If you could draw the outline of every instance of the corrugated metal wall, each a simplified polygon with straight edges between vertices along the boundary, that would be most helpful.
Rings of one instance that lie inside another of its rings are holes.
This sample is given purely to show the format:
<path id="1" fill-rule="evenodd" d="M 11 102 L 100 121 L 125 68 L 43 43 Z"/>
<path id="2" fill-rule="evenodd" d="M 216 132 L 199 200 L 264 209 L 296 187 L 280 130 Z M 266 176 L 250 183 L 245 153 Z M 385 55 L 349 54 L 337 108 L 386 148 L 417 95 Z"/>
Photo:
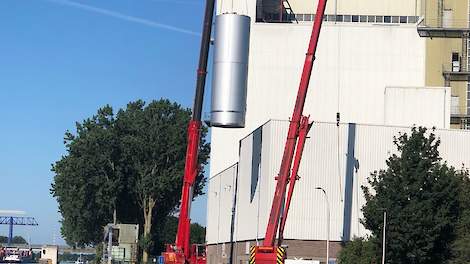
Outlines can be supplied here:
<path id="1" fill-rule="evenodd" d="M 408 132 L 411 128 L 401 127 L 351 124 L 315 123 L 309 133 L 299 174 L 301 178 L 296 187 L 285 232 L 285 239 L 326 240 L 326 204 L 322 193 L 314 187 L 323 187 L 328 194 L 331 211 L 331 227 L 330 240 L 348 240 L 354 236 L 362 236 L 368 233 L 358 220 L 363 217 L 360 209 L 365 202 L 361 186 L 367 184 L 367 178 L 373 171 L 385 168 L 385 160 L 396 151 L 392 138 L 400 132 Z M 263 239 L 272 200 L 275 184 L 274 178 L 278 172 L 288 126 L 287 121 L 270 121 L 240 141 L 240 148 L 237 201 L 234 237 L 235 241 Z M 456 168 L 469 167 L 470 161 L 470 132 L 459 130 L 435 130 L 441 141 L 440 152 L 443 159 Z M 223 214 L 229 215 L 232 203 L 228 198 L 218 205 L 217 197 L 209 193 L 207 232 L 207 240 L 209 244 L 229 242 L 231 222 L 220 216 L 216 206 L 222 208 Z M 234 175 L 225 171 L 210 180 L 210 193 L 216 188 L 220 191 L 222 184 L 217 179 L 229 178 L 233 182 Z M 262 153 L 259 164 L 253 162 L 253 153 Z M 260 167 L 258 177 L 253 177 L 253 165 Z M 260 132 L 262 140 L 258 140 Z"/>
<path id="2" fill-rule="evenodd" d="M 230 229 L 232 217 L 232 209 L 235 191 L 235 183 L 237 175 L 238 163 L 231 166 L 217 175 L 209 178 L 208 185 L 208 190 L 207 194 L 208 198 L 207 211 L 207 226 L 216 227 L 216 228 L 208 228 L 206 231 L 206 240 L 215 243 L 230 241 Z M 226 226 L 229 230 L 225 230 Z M 218 227 L 224 227 L 222 228 L 217 228 Z"/>

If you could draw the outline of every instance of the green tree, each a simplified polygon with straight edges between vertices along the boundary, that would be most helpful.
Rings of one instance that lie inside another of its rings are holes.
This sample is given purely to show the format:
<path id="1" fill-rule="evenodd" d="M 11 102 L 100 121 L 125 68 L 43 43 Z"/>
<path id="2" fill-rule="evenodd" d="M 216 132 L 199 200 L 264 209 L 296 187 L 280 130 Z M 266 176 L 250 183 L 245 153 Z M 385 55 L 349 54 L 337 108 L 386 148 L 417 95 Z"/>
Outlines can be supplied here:
<path id="1" fill-rule="evenodd" d="M 377 251 L 377 243 L 371 239 L 369 240 L 365 238 L 359 238 L 355 237 L 352 241 L 346 243 L 346 244 L 340 252 L 338 258 L 338 264 L 378 264 Z"/>
<path id="2" fill-rule="evenodd" d="M 190 228 L 191 230 L 191 243 L 198 244 L 203 244 L 205 243 L 206 229 L 206 228 L 202 226 L 197 223 L 193 223 Z"/>
<path id="3" fill-rule="evenodd" d="M 366 203 L 362 209 L 364 214 L 363 224 L 371 231 L 378 247 L 382 243 L 383 210 L 387 210 L 387 232 L 386 236 L 387 252 L 387 263 L 418 264 L 444 263 L 451 256 L 451 244 L 455 238 L 456 224 L 460 213 L 459 196 L 460 179 L 462 174 L 440 160 L 438 148 L 441 142 L 432 132 L 428 134 L 425 128 L 412 128 L 410 135 L 404 133 L 395 138 L 394 142 L 398 150 L 398 154 L 393 154 L 386 162 L 388 168 L 385 170 L 375 171 L 368 180 L 370 187 L 363 187 Z"/>
<path id="4" fill-rule="evenodd" d="M 99 109 L 97 115 L 76 124 L 76 133 L 66 132 L 65 141 L 67 154 L 53 165 L 55 176 L 51 191 L 58 201 L 62 218 L 62 234 L 68 243 L 74 245 L 94 245 L 102 240 L 103 226 L 107 223 L 112 222 L 114 209 L 116 210 L 118 222 L 137 223 L 143 228 L 141 238 L 143 243 L 156 232 L 169 214 L 175 212 L 180 200 L 186 148 L 186 131 L 191 112 L 168 100 L 163 99 L 147 104 L 140 100 L 129 103 L 125 109 L 120 109 L 116 115 L 109 106 Z M 205 140 L 207 130 L 203 127 L 198 161 L 203 165 L 207 164 L 209 153 L 209 145 Z M 194 197 L 202 193 L 202 189 L 205 183 L 202 165 L 194 189 Z M 145 255 L 152 243 L 144 243 Z"/>
<path id="5" fill-rule="evenodd" d="M 181 194 L 182 182 L 181 178 L 184 172 L 187 136 L 186 132 L 191 113 L 189 109 L 182 109 L 180 105 L 166 100 L 161 100 L 157 102 L 153 102 L 146 106 L 143 100 L 128 104 L 126 110 L 119 111 L 116 120 L 116 132 L 121 141 L 121 149 L 123 158 L 127 164 L 128 172 L 131 176 L 128 182 L 129 190 L 141 210 L 144 230 L 142 239 L 147 242 L 151 236 L 152 222 L 156 210 L 162 211 L 164 216 L 169 214 L 178 205 Z M 203 138 L 201 143 L 200 160 L 203 165 L 208 161 L 209 147 Z M 197 177 L 194 192 L 196 196 L 202 193 L 202 188 L 205 181 L 202 168 Z M 148 253 L 146 246 L 143 255 L 142 262 L 147 263 Z M 151 244 L 143 243 L 147 246 Z"/>
<path id="6" fill-rule="evenodd" d="M 52 170 L 55 174 L 54 181 L 52 185 L 51 192 L 58 202 L 62 220 L 61 233 L 69 245 L 76 246 L 95 245 L 103 239 L 103 226 L 112 221 L 115 205 L 120 193 L 124 191 L 120 162 L 120 151 L 118 141 L 114 131 L 114 125 L 115 121 L 112 108 L 108 105 L 98 110 L 97 114 L 90 118 L 86 119 L 81 123 L 76 122 L 76 134 L 69 131 L 65 133 L 64 142 L 67 154 L 53 165 Z"/>
<path id="7" fill-rule="evenodd" d="M 470 180 L 468 176 L 468 171 L 463 171 L 461 181 L 459 192 L 460 209 L 461 211 L 459 219 L 457 223 L 457 236 L 452 246 L 452 257 L 449 263 L 452 264 L 466 264 L 470 263 L 470 197 Z"/>
<path id="8" fill-rule="evenodd" d="M 21 236 L 14 236 L 12 239 L 12 243 L 15 244 L 28 244 L 26 240 L 27 239 L 25 239 Z"/>
<path id="9" fill-rule="evenodd" d="M 12 239 L 12 243 L 17 244 L 27 244 L 27 241 L 21 236 L 14 236 Z M 8 243 L 8 237 L 4 236 L 0 236 L 0 243 Z"/>
<path id="10" fill-rule="evenodd" d="M 178 218 L 174 216 L 168 216 L 165 221 L 162 227 L 159 231 L 154 233 L 153 240 L 155 242 L 154 246 L 155 248 L 154 252 L 158 254 L 164 251 L 165 247 L 165 244 L 169 244 L 174 242 L 176 235 L 178 223 Z M 196 223 L 192 223 L 190 228 L 191 234 L 191 243 L 196 244 L 204 244 L 205 240 L 206 228 Z"/>

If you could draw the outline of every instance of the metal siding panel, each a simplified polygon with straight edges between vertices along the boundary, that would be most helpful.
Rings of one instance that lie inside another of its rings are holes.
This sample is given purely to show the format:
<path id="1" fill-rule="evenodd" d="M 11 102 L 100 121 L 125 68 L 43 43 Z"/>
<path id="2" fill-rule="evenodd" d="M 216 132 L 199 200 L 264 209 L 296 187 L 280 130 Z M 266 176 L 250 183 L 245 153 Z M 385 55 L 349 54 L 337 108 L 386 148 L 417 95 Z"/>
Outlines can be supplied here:
<path id="1" fill-rule="evenodd" d="M 441 156 L 449 164 L 457 169 L 466 168 L 470 168 L 470 131 L 460 130 L 437 130 L 436 133 L 440 138 L 441 142 L 441 145 L 439 149 Z"/>
<path id="2" fill-rule="evenodd" d="M 219 210 L 220 214 L 219 219 L 219 226 L 218 231 L 219 235 L 218 238 L 219 242 L 225 243 L 230 241 L 230 237 L 232 214 L 232 208 L 234 196 L 235 185 L 235 179 L 237 171 L 237 166 L 233 166 L 224 172 L 221 178 L 220 191 L 220 200 L 221 206 Z"/>
<path id="3" fill-rule="evenodd" d="M 236 215 L 237 226 L 235 236 L 237 241 L 251 239 L 255 236 L 256 226 L 253 221 L 256 210 L 257 199 L 256 195 L 250 203 L 251 184 L 252 160 L 253 136 L 249 135 L 240 141 L 240 153 L 239 170 L 238 187 Z"/>
<path id="4" fill-rule="evenodd" d="M 331 212 L 331 228 L 330 239 L 338 241 L 343 239 L 345 188 L 345 181 L 348 147 L 348 124 L 340 124 L 338 128 L 335 123 L 315 123 L 309 134 L 309 138 L 306 143 L 303 158 L 299 172 L 301 178 L 295 190 L 285 232 L 285 239 L 322 240 L 326 239 L 326 204 L 320 191 L 313 189 L 318 186 L 325 188 L 328 194 Z M 275 184 L 274 177 L 278 172 L 289 122 L 285 121 L 274 121 L 269 122 L 263 126 L 263 138 L 260 176 L 253 201 L 250 204 L 251 179 L 250 175 L 251 171 L 252 136 L 248 136 L 241 141 L 238 196 L 236 216 L 235 240 L 239 241 L 259 239 L 263 238 L 274 192 Z M 354 157 L 358 162 L 354 165 L 351 219 L 351 237 L 370 234 L 359 222 L 362 217 L 361 208 L 365 202 L 361 188 L 362 185 L 367 185 L 367 177 L 375 170 L 384 169 L 386 165 L 385 161 L 392 154 L 397 152 L 392 139 L 400 132 L 409 132 L 411 128 L 369 125 L 356 125 Z M 470 132 L 457 130 L 436 130 L 436 134 L 441 138 L 441 145 L 440 150 L 442 157 L 451 165 L 461 169 L 463 163 L 468 169 L 470 162 Z M 208 237 L 212 234 L 210 224 L 215 221 L 208 219 Z M 220 207 L 231 208 L 231 204 L 228 200 Z M 226 241 L 226 233 L 218 236 Z M 210 211 L 207 215 L 215 215 Z M 215 207 L 209 203 L 209 208 Z"/>
<path id="5" fill-rule="evenodd" d="M 219 212 L 219 199 L 218 194 L 220 190 L 220 174 L 212 177 L 208 180 L 207 204 L 207 223 L 206 240 L 208 244 L 217 243 L 218 230 L 219 224 L 218 218 Z"/>
<path id="6" fill-rule="evenodd" d="M 232 213 L 232 208 L 234 196 L 235 185 L 235 179 L 237 172 L 238 163 L 217 174 L 209 179 L 208 197 L 207 216 L 207 223 L 206 240 L 208 244 L 221 243 L 230 241 L 230 236 Z"/>
<path id="7" fill-rule="evenodd" d="M 343 223 L 344 191 L 344 177 L 346 157 L 346 148 L 347 126 L 342 124 L 338 128 L 336 124 L 326 123 L 315 123 L 312 128 L 309 134 L 309 138 L 306 143 L 303 157 L 299 173 L 301 178 L 296 187 L 292 202 L 292 206 L 287 223 L 285 237 L 289 239 L 326 239 L 327 235 L 326 224 L 326 202 L 321 191 L 314 189 L 317 187 L 321 187 L 325 189 L 328 195 L 331 214 L 331 221 L 330 240 L 341 240 Z M 340 154 L 338 156 L 338 145 Z"/>
<path id="8" fill-rule="evenodd" d="M 373 171 L 386 168 L 386 159 L 391 155 L 396 152 L 396 150 L 393 144 L 393 137 L 398 134 L 399 131 L 407 130 L 407 128 L 374 126 L 370 126 L 358 125 L 356 133 L 356 150 L 355 154 L 359 164 L 359 168 L 356 173 L 355 182 L 353 207 L 355 208 L 353 213 L 354 217 L 351 224 L 354 230 L 353 235 L 359 236 L 363 236 L 370 233 L 358 222 L 363 216 L 361 209 L 365 202 L 361 186 L 368 186 L 367 178 Z"/>

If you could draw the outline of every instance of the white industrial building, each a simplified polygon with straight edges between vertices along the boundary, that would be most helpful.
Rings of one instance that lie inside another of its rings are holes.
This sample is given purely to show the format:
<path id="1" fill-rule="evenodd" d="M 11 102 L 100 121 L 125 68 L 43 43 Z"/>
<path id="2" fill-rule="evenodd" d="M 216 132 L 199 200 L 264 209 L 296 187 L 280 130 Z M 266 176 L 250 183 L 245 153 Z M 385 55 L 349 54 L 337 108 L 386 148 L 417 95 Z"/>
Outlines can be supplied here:
<path id="1" fill-rule="evenodd" d="M 435 126 L 442 139 L 441 152 L 451 165 L 459 166 L 470 162 L 470 150 L 464 148 L 462 142 L 470 143 L 469 132 L 448 130 L 450 126 L 451 95 L 449 87 L 425 87 L 425 41 L 416 33 L 420 14 L 420 1 L 396 0 L 330 0 L 321 34 L 304 113 L 316 122 L 309 134 L 300 171 L 301 180 L 297 184 L 284 236 L 289 247 L 287 257 L 299 257 L 319 260 L 323 255 L 326 232 L 325 204 L 320 192 L 313 188 L 324 187 L 330 198 L 332 216 L 330 238 L 338 243 L 332 245 L 332 257 L 339 251 L 340 242 L 368 233 L 359 223 L 361 216 L 360 209 L 364 201 L 360 187 L 372 171 L 384 168 L 386 159 L 394 150 L 391 139 L 400 131 L 409 131 L 409 126 L 415 125 Z M 296 0 L 289 1 L 297 21 L 286 23 L 269 23 L 260 18 L 262 3 L 270 1 L 218 1 L 217 13 L 235 12 L 252 17 L 249 50 L 246 127 L 239 129 L 212 128 L 211 139 L 212 145 L 208 197 L 207 234 L 208 263 L 228 263 L 233 248 L 233 263 L 244 263 L 248 258 L 248 247 L 263 239 L 273 196 L 275 182 L 274 177 L 278 172 L 289 119 L 292 113 L 316 6 L 316 1 Z M 337 113 L 340 113 L 340 124 L 336 123 Z"/>
<path id="2" fill-rule="evenodd" d="M 323 187 L 328 194 L 331 213 L 331 222 L 330 240 L 335 241 L 347 241 L 354 237 L 369 234 L 358 221 L 362 217 L 361 208 L 365 202 L 361 189 L 371 172 L 385 168 L 385 161 L 392 154 L 397 152 L 392 139 L 401 132 L 409 132 L 411 128 L 394 126 L 368 125 L 351 123 L 347 124 L 326 123 L 316 122 L 309 133 L 299 173 L 300 179 L 297 183 L 284 235 L 290 257 L 300 257 L 320 260 L 324 249 L 324 244 L 315 242 L 326 240 L 326 204 L 323 195 L 316 187 Z M 240 141 L 239 161 L 221 172 L 211 177 L 208 192 L 208 215 L 206 240 L 209 245 L 221 245 L 209 251 L 209 259 L 219 255 L 228 259 L 231 241 L 237 242 L 235 246 L 237 260 L 247 260 L 249 246 L 264 238 L 275 187 L 274 177 L 278 172 L 289 121 L 270 120 Z M 462 130 L 437 129 L 434 133 L 441 139 L 440 155 L 450 165 L 459 169 L 463 167 L 470 168 L 470 132 Z M 311 247 L 305 248 L 308 241 L 312 241 Z M 339 243 L 332 248 L 337 251 Z M 290 240 L 300 240 L 299 244 Z"/>
<path id="3" fill-rule="evenodd" d="M 323 26 L 304 113 L 310 114 L 312 120 L 330 122 L 336 122 L 336 112 L 340 113 L 342 122 L 353 122 L 375 124 L 393 124 L 386 121 L 385 112 L 386 88 L 403 87 L 425 88 L 425 40 L 419 37 L 415 23 L 395 23 L 325 22 Z M 245 13 L 242 7 L 233 10 L 252 16 L 249 63 L 246 126 L 242 129 L 212 128 L 211 176 L 217 173 L 238 160 L 238 140 L 269 119 L 287 119 L 291 116 L 313 21 L 300 21 L 292 23 L 257 23 L 255 17 L 256 1 L 246 1 L 251 12 Z M 429 120 L 436 118 L 444 118 L 442 114 L 423 119 L 421 113 L 425 113 L 422 103 L 429 103 L 425 108 L 434 112 L 440 111 L 443 103 L 450 109 L 450 101 L 438 100 L 437 104 L 433 101 L 422 102 L 419 95 L 406 99 L 408 104 L 413 105 L 413 100 L 420 103 L 408 118 L 400 121 L 400 125 L 409 125 L 421 122 L 425 125 L 434 125 L 440 127 L 448 127 L 450 123 L 450 114 L 443 120 Z M 224 10 L 217 9 L 219 13 L 230 12 L 228 1 L 219 1 Z M 313 1 L 297 0 L 290 0 L 290 4 Z M 402 14 L 412 18 L 415 11 Z M 333 13 L 328 8 L 326 13 Z M 312 5 L 311 11 L 304 11 L 314 13 Z M 243 1 L 234 1 L 241 4 Z"/>

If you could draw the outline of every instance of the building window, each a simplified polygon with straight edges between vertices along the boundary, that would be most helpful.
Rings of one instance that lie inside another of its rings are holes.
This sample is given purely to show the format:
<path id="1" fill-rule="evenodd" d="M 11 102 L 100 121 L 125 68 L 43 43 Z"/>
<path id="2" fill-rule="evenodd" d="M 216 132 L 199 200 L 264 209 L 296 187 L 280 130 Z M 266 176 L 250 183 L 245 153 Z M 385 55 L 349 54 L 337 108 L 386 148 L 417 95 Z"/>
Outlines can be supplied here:
<path id="1" fill-rule="evenodd" d="M 251 177 L 251 182 L 250 199 L 250 203 L 253 201 L 259 181 L 261 166 L 262 144 L 262 127 L 258 127 L 252 134 L 252 154 Z"/>
<path id="2" fill-rule="evenodd" d="M 451 59 L 452 61 L 452 72 L 460 72 L 460 57 L 458 52 L 453 52 L 452 55 Z"/>
<path id="3" fill-rule="evenodd" d="M 408 16 L 408 23 L 414 23 L 412 24 L 417 23 L 418 19 L 418 17 L 416 16 Z"/>
<path id="4" fill-rule="evenodd" d="M 293 21 L 289 19 L 293 17 L 283 8 L 278 0 L 256 0 L 256 22 L 275 23 L 290 23 Z"/>
<path id="5" fill-rule="evenodd" d="M 356 22 L 365 23 L 383 23 L 406 24 L 413 24 L 417 23 L 419 17 L 415 16 L 385 16 L 363 15 L 345 15 L 325 14 L 322 21 L 333 22 L 344 22 L 348 23 L 351 22 L 358 23 Z M 282 16 L 282 21 L 279 20 L 279 13 L 270 13 L 264 9 L 259 3 L 265 3 L 265 1 L 269 2 L 275 0 L 257 0 L 258 5 L 257 8 L 257 22 L 290 23 L 293 21 L 315 21 L 315 14 L 295 14 L 292 12 L 289 13 L 285 12 Z M 260 16 L 264 19 L 259 19 Z M 275 1 L 277 4 L 277 0 Z"/>

